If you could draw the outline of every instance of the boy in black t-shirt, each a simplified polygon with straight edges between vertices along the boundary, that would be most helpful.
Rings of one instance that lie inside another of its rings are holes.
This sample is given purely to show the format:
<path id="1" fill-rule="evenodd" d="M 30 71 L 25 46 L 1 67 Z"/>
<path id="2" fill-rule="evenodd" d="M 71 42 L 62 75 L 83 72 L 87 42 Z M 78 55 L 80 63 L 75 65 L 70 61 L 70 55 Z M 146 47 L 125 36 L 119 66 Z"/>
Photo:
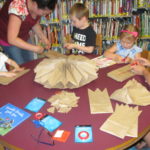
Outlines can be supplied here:
<path id="1" fill-rule="evenodd" d="M 81 3 L 78 3 L 74 4 L 70 11 L 70 15 L 72 23 L 74 27 L 73 26 L 73 31 L 71 35 L 73 42 L 74 43 L 67 43 L 63 46 L 69 50 L 72 50 L 72 53 L 75 54 L 79 54 L 92 53 L 94 50 L 95 45 L 96 41 L 96 34 L 95 32 L 88 22 L 89 12 L 89 10 Z"/>

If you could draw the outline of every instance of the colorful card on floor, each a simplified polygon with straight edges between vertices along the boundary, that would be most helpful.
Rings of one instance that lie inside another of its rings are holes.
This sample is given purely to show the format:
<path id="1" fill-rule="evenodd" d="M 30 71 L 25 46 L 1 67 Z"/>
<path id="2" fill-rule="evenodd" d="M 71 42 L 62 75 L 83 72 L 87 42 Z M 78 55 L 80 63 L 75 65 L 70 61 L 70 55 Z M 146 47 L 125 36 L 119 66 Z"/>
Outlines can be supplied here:
<path id="1" fill-rule="evenodd" d="M 25 120 L 30 117 L 30 114 L 19 108 L 13 105 L 8 103 L 9 104 L 7 104 L 0 108 L 0 135 L 2 135 L 2 136 L 6 134 L 11 131 L 11 130 L 17 126 Z"/>
<path id="2" fill-rule="evenodd" d="M 42 119 L 40 121 L 40 125 L 49 131 L 52 132 L 58 128 L 58 127 L 62 125 L 62 122 L 61 122 L 55 118 L 49 115 L 46 116 Z"/>
<path id="3" fill-rule="evenodd" d="M 69 136 L 70 136 L 70 132 L 69 131 L 61 130 L 57 129 L 59 130 L 56 130 L 55 134 L 53 135 L 52 139 L 60 142 L 66 142 Z"/>
<path id="4" fill-rule="evenodd" d="M 75 142 L 78 143 L 89 143 L 93 142 L 92 127 L 93 126 L 87 125 L 81 125 L 79 126 L 75 126 Z"/>
<path id="5" fill-rule="evenodd" d="M 44 99 L 39 98 L 35 98 L 31 100 L 25 107 L 25 109 L 29 110 L 33 112 L 37 112 L 43 107 L 46 102 Z"/>

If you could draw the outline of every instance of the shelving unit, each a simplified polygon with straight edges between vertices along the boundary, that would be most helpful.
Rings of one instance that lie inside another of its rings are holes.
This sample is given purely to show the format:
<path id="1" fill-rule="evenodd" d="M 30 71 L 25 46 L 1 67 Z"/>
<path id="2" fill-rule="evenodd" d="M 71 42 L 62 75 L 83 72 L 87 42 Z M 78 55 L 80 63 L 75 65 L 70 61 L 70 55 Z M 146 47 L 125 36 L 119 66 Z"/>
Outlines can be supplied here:
<path id="1" fill-rule="evenodd" d="M 41 24 L 45 34 L 50 40 L 52 44 L 52 50 L 58 51 L 62 53 L 65 53 L 65 49 L 64 51 L 63 44 L 67 41 L 68 41 L 69 34 L 71 34 L 73 28 L 70 22 L 69 17 L 69 11 L 73 4 L 78 3 L 76 2 L 84 3 L 89 9 L 90 16 L 89 19 L 90 22 L 97 34 L 101 34 L 102 35 L 103 43 L 103 50 L 104 50 L 109 46 L 119 39 L 120 30 L 127 24 L 132 23 L 138 26 L 140 30 L 141 35 L 140 36 L 138 42 L 141 47 L 145 47 L 150 40 L 150 5 L 149 0 L 93 0 L 69 0 L 71 1 L 65 0 L 58 0 L 58 3 L 56 8 L 54 12 L 50 15 L 46 17 L 42 17 L 41 22 Z M 38 44 L 39 42 L 36 36 L 35 38 L 33 32 L 32 35 L 32 39 L 34 43 Z M 5 0 L 0 0 L 0 2 L 3 1 Z M 149 46 L 146 48 L 149 49 Z"/>

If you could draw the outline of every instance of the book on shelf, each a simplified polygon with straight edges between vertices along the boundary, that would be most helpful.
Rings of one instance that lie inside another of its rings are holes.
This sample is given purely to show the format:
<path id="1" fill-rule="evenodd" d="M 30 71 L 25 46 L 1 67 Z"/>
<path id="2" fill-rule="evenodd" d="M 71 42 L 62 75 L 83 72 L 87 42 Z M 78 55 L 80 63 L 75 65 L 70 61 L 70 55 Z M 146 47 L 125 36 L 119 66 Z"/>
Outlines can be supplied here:
<path id="1" fill-rule="evenodd" d="M 89 11 L 90 17 L 104 17 L 109 16 L 107 17 L 114 16 L 129 16 L 127 15 L 131 14 L 132 10 L 132 1 L 120 0 L 98 0 L 92 1 L 94 0 L 89 0 L 85 2 L 87 6 L 88 7 L 90 12 Z"/>
<path id="2" fill-rule="evenodd" d="M 136 15 L 133 15 L 132 19 L 133 21 L 132 20 L 133 24 L 134 24 L 139 28 L 140 32 L 140 36 L 141 40 L 143 38 L 150 38 L 150 29 L 149 31 L 150 25 L 150 12 L 149 11 L 145 11 Z"/>
<path id="3" fill-rule="evenodd" d="M 112 18 L 98 18 L 100 19 L 95 19 L 91 20 L 91 24 L 92 24 L 94 29 L 97 34 L 102 34 L 103 40 L 117 40 L 119 36 L 120 32 L 126 24 L 127 24 L 131 23 L 131 19 L 129 18 L 114 18 L 116 19 Z"/>
<path id="4" fill-rule="evenodd" d="M 61 33 L 59 25 L 42 25 L 42 28 L 43 32 L 45 35 L 49 40 L 52 45 L 52 47 L 59 47 L 61 43 Z M 33 43 L 37 45 L 42 45 L 42 42 L 41 41 L 36 34 L 32 31 L 30 31 L 30 38 L 32 42 Z"/>
<path id="5" fill-rule="evenodd" d="M 72 6 L 76 3 L 83 3 L 87 0 L 69 0 L 71 1 L 66 0 L 62 0 L 61 3 L 61 9 L 62 19 L 68 19 L 69 15 L 69 12 Z"/>

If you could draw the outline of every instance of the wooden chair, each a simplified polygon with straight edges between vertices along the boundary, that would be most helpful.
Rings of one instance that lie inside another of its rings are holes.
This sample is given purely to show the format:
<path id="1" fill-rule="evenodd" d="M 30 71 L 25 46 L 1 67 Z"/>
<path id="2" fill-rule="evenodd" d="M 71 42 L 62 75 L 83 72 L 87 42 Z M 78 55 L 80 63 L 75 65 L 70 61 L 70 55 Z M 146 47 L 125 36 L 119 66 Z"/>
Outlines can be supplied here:
<path id="1" fill-rule="evenodd" d="M 150 60 L 150 51 L 146 50 L 143 50 L 142 54 L 141 55 L 142 57 L 147 59 Z"/>
<path id="2" fill-rule="evenodd" d="M 96 37 L 96 48 L 98 52 L 98 55 L 102 55 L 102 35 L 101 34 L 97 34 Z"/>

